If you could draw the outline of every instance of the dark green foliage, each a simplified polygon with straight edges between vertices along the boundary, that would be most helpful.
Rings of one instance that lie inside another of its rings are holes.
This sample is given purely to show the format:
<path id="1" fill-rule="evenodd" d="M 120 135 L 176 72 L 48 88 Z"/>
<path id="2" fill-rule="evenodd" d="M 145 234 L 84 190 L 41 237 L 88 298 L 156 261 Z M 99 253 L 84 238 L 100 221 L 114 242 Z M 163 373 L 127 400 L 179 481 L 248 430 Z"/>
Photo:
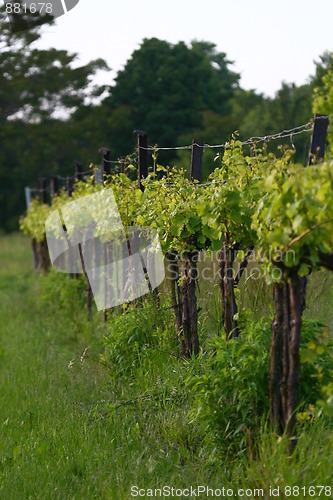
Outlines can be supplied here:
<path id="1" fill-rule="evenodd" d="M 73 126 L 63 120 L 84 104 L 87 97 L 99 95 L 104 89 L 100 87 L 91 87 L 90 80 L 97 70 L 108 68 L 102 60 L 92 61 L 86 65 L 73 68 L 73 63 L 77 56 L 66 51 L 53 49 L 45 50 L 35 49 L 31 44 L 40 37 L 40 26 L 35 26 L 29 30 L 13 34 L 8 23 L 3 6 L 0 10 L 0 140 L 1 144 L 0 161 L 0 227 L 11 230 L 16 226 L 18 216 L 25 209 L 24 186 L 29 185 L 33 188 L 37 182 L 38 177 L 48 175 L 52 172 L 65 174 L 74 169 L 73 164 L 78 152 L 78 146 L 75 142 Z M 55 118 L 56 112 L 62 116 L 61 120 Z"/>
<path id="2" fill-rule="evenodd" d="M 300 355 L 301 368 L 300 379 L 300 406 L 307 410 L 309 406 L 316 404 L 320 401 L 325 410 L 329 410 L 322 400 L 327 395 L 328 387 L 332 380 L 333 358 L 333 345 L 332 340 L 324 325 L 316 321 L 303 321 L 302 332 Z M 332 412 L 332 403 L 330 410 Z"/>
<path id="3" fill-rule="evenodd" d="M 85 98 L 88 94 L 87 87 L 90 82 L 90 77 L 99 69 L 107 67 L 104 61 L 100 59 L 91 62 L 85 66 L 78 67 L 74 69 L 71 65 L 77 56 L 66 51 L 53 49 L 45 50 L 37 50 L 30 44 L 40 38 L 40 27 L 36 26 L 30 30 L 17 33 L 11 32 L 3 6 L 0 10 L 0 45 L 1 49 L 0 58 L 0 80 L 1 84 L 0 103 L 0 119 L 3 121 L 20 113 L 20 118 L 26 121 L 39 121 L 52 115 L 54 111 L 61 109 L 66 113 L 73 111 L 83 104 Z M 89 94 L 98 95 L 102 89 L 89 89 Z"/>
<path id="4" fill-rule="evenodd" d="M 109 111 L 110 120 L 126 106 L 129 110 L 132 127 L 148 131 L 151 144 L 157 143 L 161 146 L 174 146 L 180 138 L 203 128 L 204 122 L 204 113 L 214 113 L 220 119 L 230 114 L 232 110 L 229 102 L 240 76 L 230 70 L 226 54 L 217 52 L 213 43 L 204 42 L 194 42 L 188 47 L 183 41 L 173 45 L 165 41 L 153 38 L 144 40 L 139 49 L 135 51 L 123 70 L 118 73 L 115 86 L 110 89 L 110 97 L 104 101 L 103 108 Z M 114 136 L 115 147 L 120 134 Z M 130 140 L 130 130 L 126 133 Z M 229 130 L 224 128 L 224 134 Z"/>
<path id="5" fill-rule="evenodd" d="M 123 312 L 112 312 L 108 326 L 108 330 L 104 340 L 105 351 L 102 357 L 103 361 L 110 367 L 110 376 L 117 378 L 121 373 L 121 377 L 132 376 L 143 364 L 147 370 L 152 363 L 155 355 L 160 351 L 163 353 L 163 357 L 168 354 L 172 357 L 177 357 L 177 344 L 174 332 L 173 319 L 173 313 L 168 301 L 162 303 L 162 307 L 157 306 L 151 298 L 139 301 L 135 305 L 123 306 Z"/>
<path id="6" fill-rule="evenodd" d="M 51 321 L 53 325 L 57 325 L 58 330 L 58 334 L 68 338 L 75 338 L 78 334 L 82 334 L 82 330 L 86 327 L 87 320 L 86 301 L 85 299 L 86 285 L 85 279 L 83 274 L 75 279 L 71 279 L 69 275 L 61 273 L 52 267 L 48 275 L 42 274 L 39 278 L 39 307 L 43 314 L 44 320 L 48 325 Z M 63 329 L 64 323 L 62 318 L 68 318 L 67 326 Z"/>
<path id="7" fill-rule="evenodd" d="M 194 422 L 202 426 L 204 436 L 212 451 L 212 458 L 216 455 L 226 455 L 232 460 L 249 451 L 249 441 L 253 447 L 262 428 L 262 424 L 269 421 L 269 356 L 271 336 L 271 327 L 269 322 L 263 320 L 254 322 L 247 317 L 242 323 L 242 335 L 227 342 L 224 337 L 213 337 L 209 342 L 209 349 L 200 361 L 202 364 L 197 374 L 188 377 L 187 383 L 188 389 L 194 391 L 194 401 L 190 416 Z M 304 321 L 302 328 L 301 359 L 298 418 L 300 421 L 312 418 L 316 402 L 328 391 L 326 387 L 330 380 L 333 368 L 333 360 L 332 349 L 329 338 L 323 331 L 323 326 L 316 322 Z M 322 402 L 325 411 L 329 407 Z"/>
<path id="8" fill-rule="evenodd" d="M 217 453 L 227 454 L 230 458 L 240 456 L 248 447 L 249 433 L 256 434 L 259 430 L 262 422 L 268 417 L 269 407 L 268 381 L 269 377 L 269 361 L 270 325 L 264 322 L 256 323 L 248 322 L 246 331 L 239 337 L 226 342 L 225 337 L 214 337 L 210 342 L 206 361 L 203 366 L 201 373 L 188 379 L 189 389 L 194 391 L 196 395 L 192 416 L 193 420 L 205 427 L 205 438 Z"/>
<path id="9" fill-rule="evenodd" d="M 306 123 L 310 121 L 313 117 L 312 108 L 312 100 L 313 88 L 310 84 L 306 84 L 299 87 L 292 83 L 283 82 L 280 89 L 278 90 L 273 98 L 264 98 L 250 92 L 240 91 L 241 102 L 242 118 L 237 120 L 235 124 L 240 132 L 240 138 L 244 140 L 252 136 L 263 136 L 275 133 L 284 130 L 288 130 Z M 296 148 L 295 160 L 306 165 L 310 142 L 310 134 L 302 134 L 302 135 L 273 142 L 269 144 L 269 150 L 276 152 L 279 145 L 284 144 L 291 146 L 291 142 Z M 238 104 L 236 109 L 239 109 Z"/>

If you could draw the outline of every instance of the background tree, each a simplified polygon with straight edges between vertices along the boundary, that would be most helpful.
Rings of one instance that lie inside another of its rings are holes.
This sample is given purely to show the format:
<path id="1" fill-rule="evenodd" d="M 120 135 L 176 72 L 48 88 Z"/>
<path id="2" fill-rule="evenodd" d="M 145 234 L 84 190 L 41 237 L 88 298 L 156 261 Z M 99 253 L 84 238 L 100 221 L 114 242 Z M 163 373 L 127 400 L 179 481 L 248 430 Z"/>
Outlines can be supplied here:
<path id="1" fill-rule="evenodd" d="M 234 128 L 240 130 L 240 139 L 246 139 L 252 136 L 262 136 L 299 126 L 311 120 L 313 116 L 312 104 L 314 92 L 318 93 L 325 92 L 329 88 L 329 84 L 325 84 L 325 76 L 333 70 L 333 60 L 329 52 L 325 52 L 315 63 L 315 73 L 309 76 L 307 83 L 298 86 L 293 83 L 283 83 L 273 98 L 263 96 L 252 91 L 237 90 L 231 101 L 233 122 Z M 306 164 L 309 150 L 309 137 L 305 134 L 291 138 L 296 149 L 295 156 L 295 161 Z M 280 142 L 276 141 L 269 145 L 269 149 L 275 151 L 279 144 L 286 144 L 286 139 Z"/>
<path id="2" fill-rule="evenodd" d="M 41 35 L 39 21 L 28 30 L 16 33 L 12 32 L 3 7 L 0 8 L 0 136 L 1 140 L 0 165 L 0 226 L 8 229 L 14 227 L 18 216 L 24 209 L 23 187 L 26 183 L 35 182 L 37 177 L 48 173 L 51 163 L 55 158 L 61 161 L 69 149 L 70 135 L 65 119 L 82 106 L 88 97 L 100 95 L 105 88 L 91 86 L 91 78 L 98 70 L 107 68 L 105 62 L 100 59 L 74 69 L 72 65 L 77 55 L 55 49 L 38 50 L 32 45 Z M 64 118 L 56 120 L 56 113 Z M 61 130 L 66 127 L 66 132 Z"/>
<path id="3" fill-rule="evenodd" d="M 204 129 L 210 117 L 214 116 L 218 119 L 225 119 L 231 112 L 230 99 L 238 85 L 239 75 L 229 69 L 231 63 L 226 59 L 226 54 L 217 52 L 213 43 L 193 41 L 189 47 L 183 41 L 173 45 L 165 41 L 154 38 L 144 40 L 139 49 L 134 52 L 131 58 L 117 76 L 115 84 L 110 90 L 110 96 L 102 103 L 109 117 L 108 127 L 114 122 L 110 136 L 114 138 L 114 144 L 122 134 L 118 127 L 121 127 L 121 122 L 115 119 L 117 114 L 126 114 L 127 121 L 132 127 L 147 130 L 150 142 L 163 146 L 175 146 L 180 139 L 184 140 L 192 136 L 195 131 Z M 126 143 L 127 149 L 118 152 L 125 155 L 133 146 L 133 141 Z M 172 159 L 171 155 L 164 155 L 162 162 Z M 220 132 L 226 132 L 225 124 Z"/>

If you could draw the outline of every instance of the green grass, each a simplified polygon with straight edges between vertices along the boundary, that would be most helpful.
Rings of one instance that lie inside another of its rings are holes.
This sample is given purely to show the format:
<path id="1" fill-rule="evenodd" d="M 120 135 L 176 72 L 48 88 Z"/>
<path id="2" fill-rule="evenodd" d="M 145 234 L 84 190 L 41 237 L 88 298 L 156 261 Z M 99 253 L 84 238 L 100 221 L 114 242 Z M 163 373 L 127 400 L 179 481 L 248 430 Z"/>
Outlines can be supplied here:
<path id="1" fill-rule="evenodd" d="M 91 325 L 87 322 L 78 284 L 65 281 L 63 295 L 56 275 L 51 278 L 55 293 L 50 290 L 50 278 L 36 278 L 32 270 L 32 259 L 29 240 L 19 235 L 0 237 L 0 499 L 130 499 L 132 484 L 144 488 L 157 488 L 166 485 L 182 488 L 204 484 L 212 488 L 263 488 L 268 499 L 269 486 L 290 486 L 332 485 L 332 465 L 333 457 L 332 426 L 328 419 L 320 418 L 300 429 L 297 455 L 288 459 L 285 439 L 278 439 L 265 429 L 251 451 L 227 461 L 212 442 L 205 444 L 208 430 L 200 423 L 191 422 L 190 416 L 194 395 L 187 389 L 186 380 L 190 375 L 204 369 L 205 357 L 184 363 L 174 357 L 171 315 L 165 314 L 160 330 L 164 340 L 142 344 L 139 355 L 126 339 L 131 330 L 129 318 L 118 344 L 130 361 L 125 373 L 117 362 L 104 357 L 107 367 L 98 363 L 105 334 L 111 335 L 116 321 L 111 318 L 106 327 L 96 312 Z M 327 277 L 321 274 L 313 288 L 313 310 L 331 323 L 332 315 L 330 304 L 332 281 L 328 290 L 322 284 Z M 138 323 L 145 325 L 147 336 L 154 328 L 154 316 L 140 318 L 138 310 Z M 202 328 L 208 325 L 207 313 L 202 311 Z"/>

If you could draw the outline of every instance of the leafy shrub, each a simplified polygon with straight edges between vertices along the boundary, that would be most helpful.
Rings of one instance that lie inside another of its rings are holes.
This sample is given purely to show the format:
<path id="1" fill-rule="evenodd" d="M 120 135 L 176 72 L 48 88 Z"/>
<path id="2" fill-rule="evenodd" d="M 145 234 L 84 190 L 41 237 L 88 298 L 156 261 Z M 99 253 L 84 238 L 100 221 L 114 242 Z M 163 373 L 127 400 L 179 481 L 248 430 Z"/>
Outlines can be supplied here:
<path id="1" fill-rule="evenodd" d="M 254 322 L 247 318 L 240 337 L 226 341 L 224 337 L 214 337 L 209 342 L 210 350 L 199 374 L 191 375 L 187 380 L 187 387 L 195 392 L 195 400 L 190 416 L 193 422 L 199 423 L 203 428 L 206 444 L 215 452 L 234 458 L 247 451 L 252 438 L 256 438 L 262 428 L 263 422 L 268 423 L 269 413 L 269 358 L 271 334 L 271 325 L 268 321 Z M 333 367 L 333 359 L 326 334 L 322 330 L 322 325 L 316 322 L 304 322 L 302 329 L 300 379 L 299 396 L 299 411 L 303 410 L 316 403 L 324 388 L 331 399 L 329 380 Z M 322 406 L 326 408 L 329 403 L 322 401 Z"/>
<path id="2" fill-rule="evenodd" d="M 248 324 L 247 331 L 241 336 L 231 340 L 227 343 L 224 337 L 216 337 L 210 340 L 210 346 L 213 351 L 207 361 L 204 373 L 190 377 L 187 382 L 189 388 L 195 391 L 196 395 L 195 405 L 191 413 L 192 420 L 199 422 L 205 427 L 205 438 L 212 446 L 228 456 L 235 456 L 242 452 L 246 449 L 250 432 L 256 432 L 263 417 L 267 416 L 269 408 L 268 382 L 269 378 L 269 357 L 270 327 L 265 322 Z"/>
<path id="3" fill-rule="evenodd" d="M 302 343 L 300 353 L 301 368 L 300 373 L 301 398 L 302 398 L 305 408 L 311 405 L 317 404 L 329 416 L 333 417 L 333 386 L 332 382 L 333 360 L 333 343 L 324 327 L 321 323 L 314 321 L 303 322 L 302 333 Z"/>
<path id="4" fill-rule="evenodd" d="M 86 293 L 86 282 L 83 274 L 75 279 L 70 279 L 70 276 L 59 272 L 52 267 L 49 274 L 45 275 L 40 275 L 38 282 L 40 290 L 39 299 L 39 305 L 43 313 L 44 322 L 49 322 L 56 323 L 58 333 L 64 333 L 69 336 L 77 336 L 87 324 Z M 63 328 L 66 324 L 66 331 L 60 332 L 59 330 Z"/>
<path id="5" fill-rule="evenodd" d="M 129 306 L 125 305 L 121 314 L 111 316 L 109 323 L 108 333 L 105 335 L 104 342 L 105 351 L 102 357 L 103 362 L 111 367 L 112 371 L 110 374 L 114 378 L 120 374 L 125 376 L 138 369 L 144 359 L 150 357 L 155 349 L 172 353 L 175 353 L 177 343 L 175 338 L 173 318 L 173 313 L 168 303 L 163 302 L 161 306 L 158 306 L 151 297 L 145 297 L 143 300 Z"/>

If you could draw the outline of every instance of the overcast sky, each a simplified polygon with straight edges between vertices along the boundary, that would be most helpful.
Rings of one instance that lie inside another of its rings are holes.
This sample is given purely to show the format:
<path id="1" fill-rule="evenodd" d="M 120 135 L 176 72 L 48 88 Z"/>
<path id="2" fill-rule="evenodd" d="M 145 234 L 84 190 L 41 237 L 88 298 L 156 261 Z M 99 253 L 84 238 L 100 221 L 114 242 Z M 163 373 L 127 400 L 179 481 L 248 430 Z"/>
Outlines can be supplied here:
<path id="1" fill-rule="evenodd" d="M 333 0 L 167 0 L 80 0 L 79 4 L 71 11 L 57 20 L 55 26 L 45 28 L 43 38 L 37 45 L 41 48 L 55 47 L 78 53 L 80 57 L 79 62 L 84 63 L 99 57 L 104 58 L 113 71 L 108 75 L 102 74 L 98 76 L 98 83 L 110 83 L 118 70 L 122 68 L 134 50 L 138 48 L 143 38 L 157 37 L 175 43 L 181 40 L 189 43 L 193 39 L 210 41 L 216 44 L 218 51 L 225 52 L 230 60 L 235 61 L 234 69 L 241 74 L 241 87 L 248 89 L 252 88 L 267 95 L 274 95 L 283 81 L 299 84 L 305 83 L 309 75 L 314 72 L 314 63 L 324 51 L 333 51 Z"/>

